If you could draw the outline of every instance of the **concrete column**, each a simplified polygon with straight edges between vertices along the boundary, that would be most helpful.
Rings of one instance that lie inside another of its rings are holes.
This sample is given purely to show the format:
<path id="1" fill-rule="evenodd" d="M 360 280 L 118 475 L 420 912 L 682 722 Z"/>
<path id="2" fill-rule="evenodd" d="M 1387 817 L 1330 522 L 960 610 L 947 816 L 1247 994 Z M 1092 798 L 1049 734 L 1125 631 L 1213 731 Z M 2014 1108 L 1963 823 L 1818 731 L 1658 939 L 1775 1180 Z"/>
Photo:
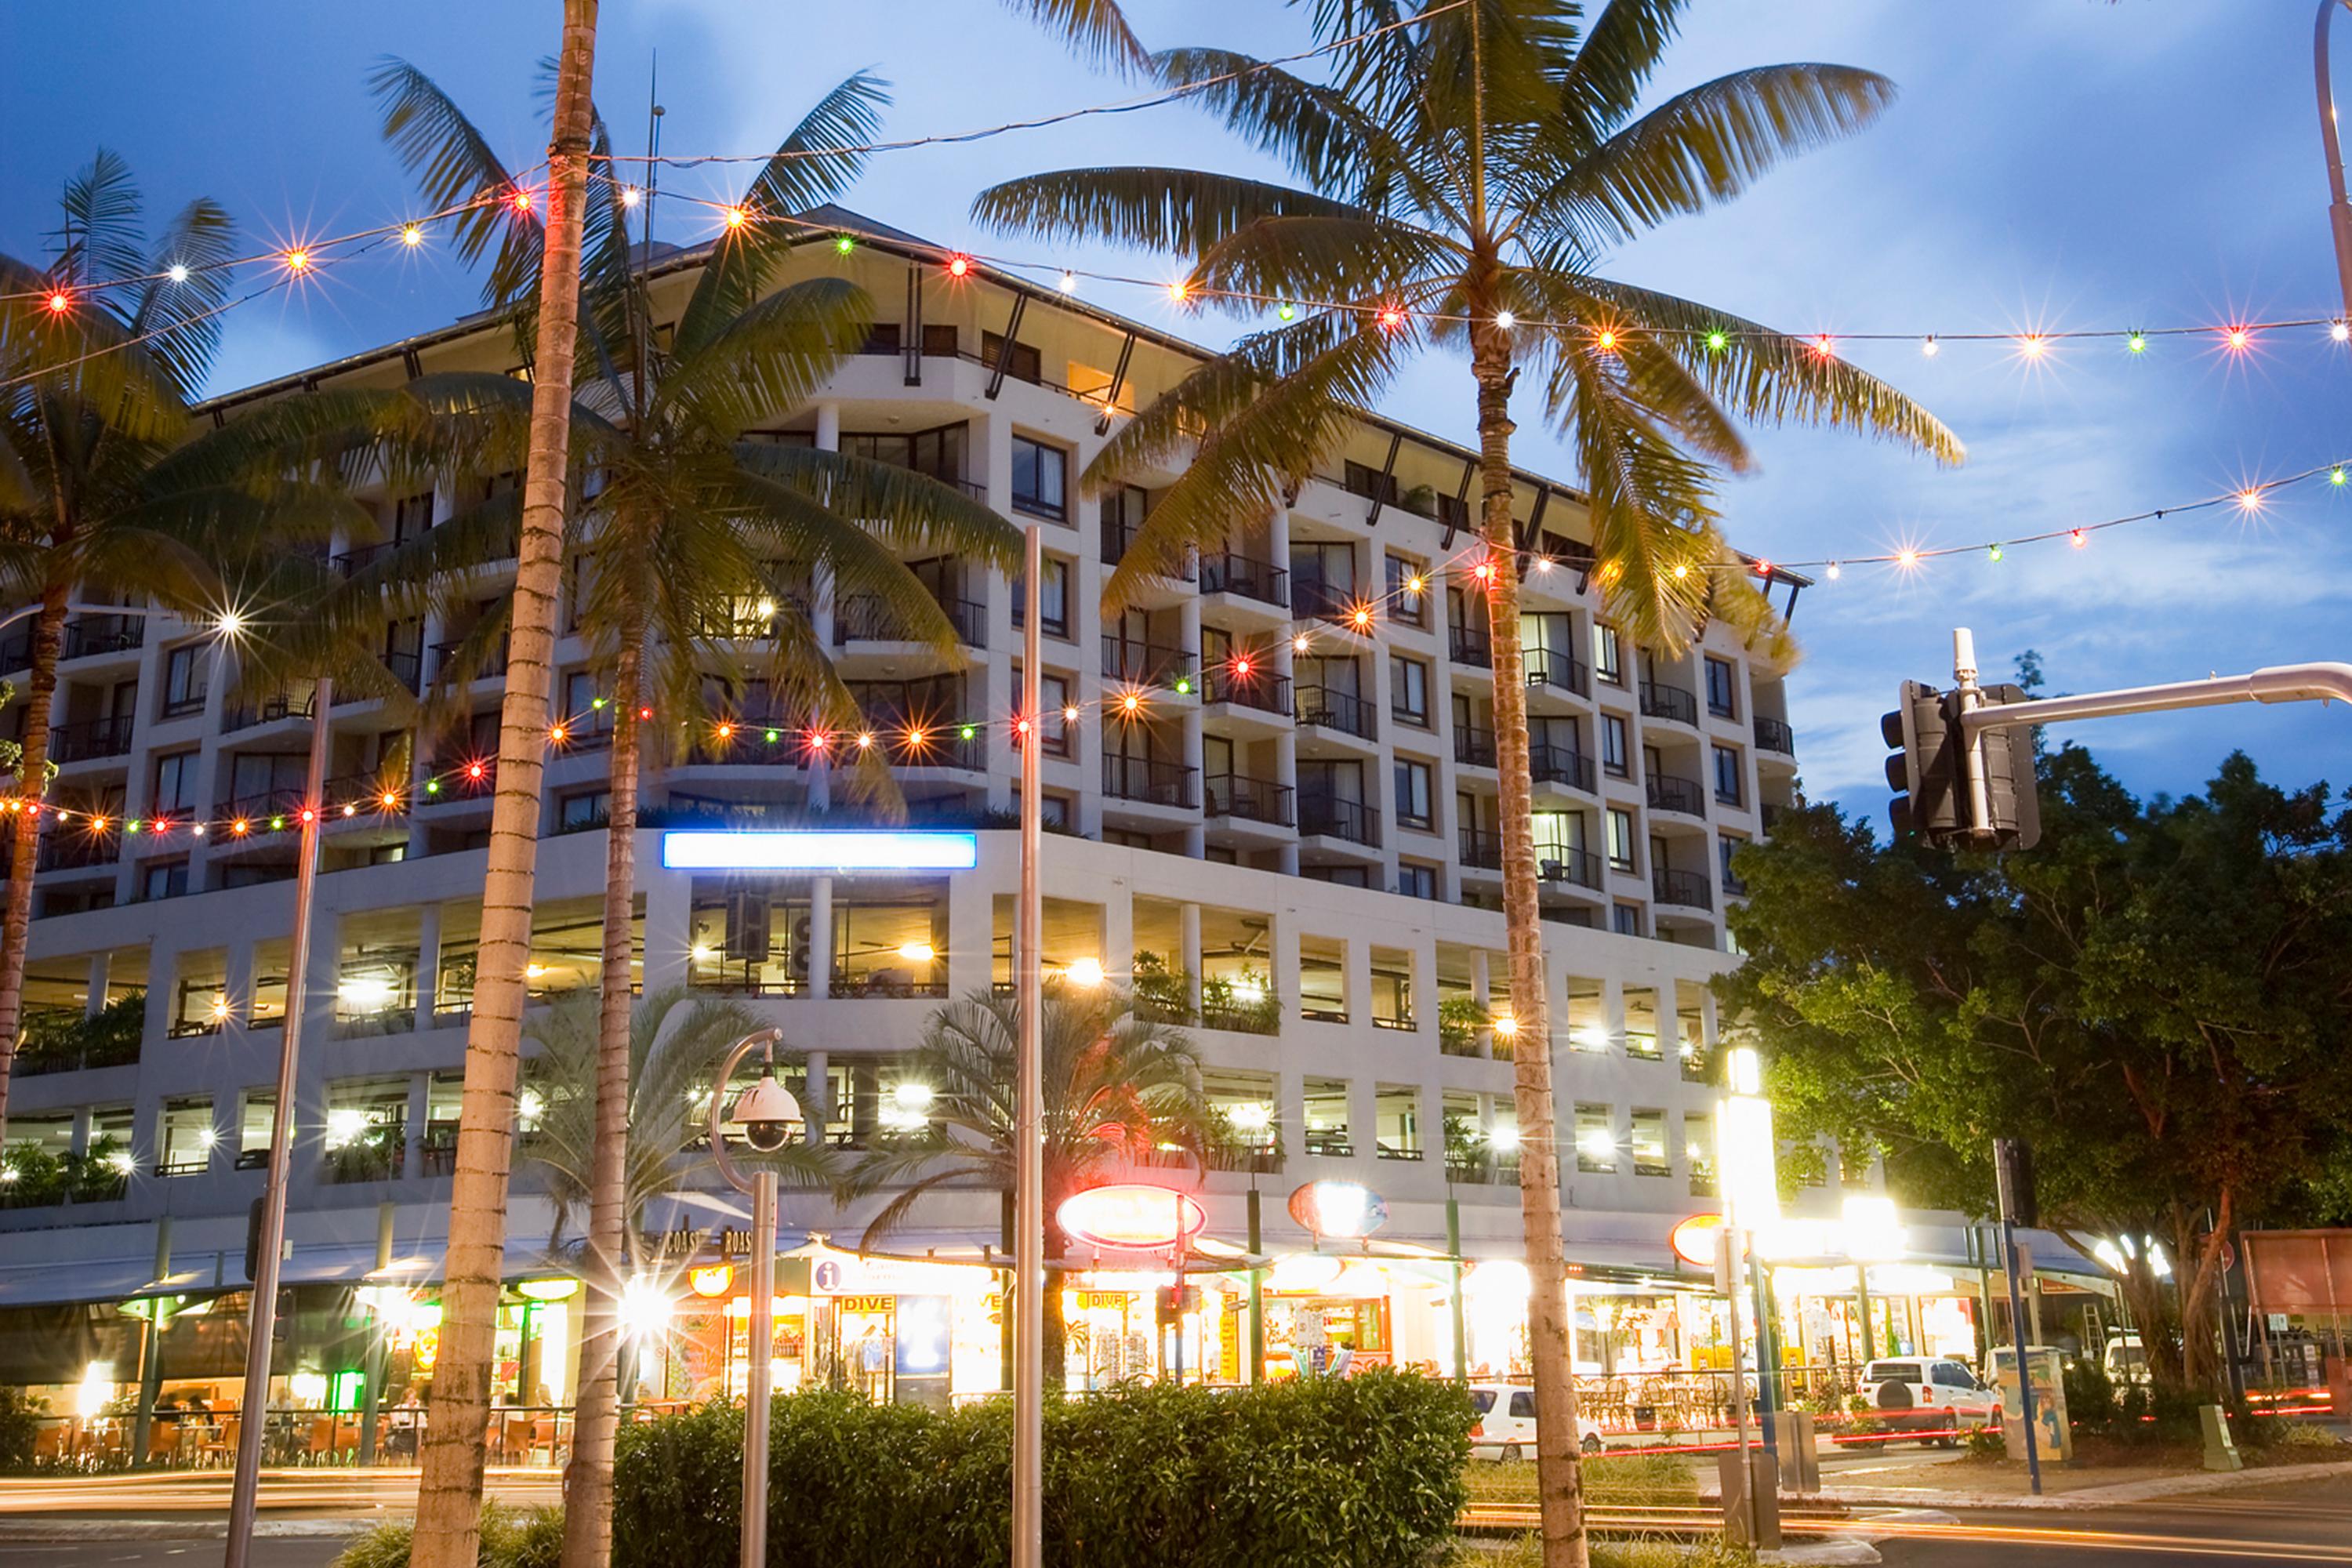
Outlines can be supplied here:
<path id="1" fill-rule="evenodd" d="M 808 944 L 808 995 L 821 1000 L 830 996 L 835 957 L 834 951 L 833 879 L 824 875 L 812 879 L 809 887 L 810 941 Z"/>
<path id="2" fill-rule="evenodd" d="M 951 996 L 961 996 L 988 988 L 992 974 L 992 889 L 975 872 L 950 879 L 947 952 L 949 987 Z"/>
<path id="3" fill-rule="evenodd" d="M 1356 1160 L 1368 1164 L 1377 1158 L 1377 1083 L 1372 1078 L 1354 1077 L 1348 1080 L 1347 1096 L 1349 1142 Z"/>
<path id="4" fill-rule="evenodd" d="M 95 1016 L 105 1008 L 111 953 L 102 951 L 91 955 L 89 961 L 88 992 L 85 1011 L 87 1016 Z"/>
<path id="5" fill-rule="evenodd" d="M 69 1148 L 73 1154 L 81 1155 L 87 1152 L 91 1140 L 93 1119 L 92 1109 L 86 1105 L 74 1109 Z"/>
<path id="6" fill-rule="evenodd" d="M 1293 1160 L 1304 1156 L 1306 1121 L 1302 1074 L 1286 1068 L 1276 1073 L 1275 1096 L 1284 1152 Z"/>
<path id="7" fill-rule="evenodd" d="M 810 1146 L 824 1144 L 830 1110 L 829 1054 L 822 1049 L 806 1052 L 807 1068 L 806 1090 L 802 1109 L 805 1119 L 804 1140 Z"/>
<path id="8" fill-rule="evenodd" d="M 442 908 L 438 902 L 426 902 L 419 906 L 418 957 L 415 974 L 415 1026 L 419 1031 L 432 1027 L 437 993 Z"/>
<path id="9" fill-rule="evenodd" d="M 1621 1058 L 1624 1055 L 1627 1025 L 1622 981 L 1617 974 L 1607 974 L 1601 978 L 1602 991 L 1603 1026 L 1610 1037 L 1609 1055 Z"/>
<path id="10" fill-rule="evenodd" d="M 1470 952 L 1472 995 L 1474 1000 L 1482 1011 L 1491 1010 L 1489 954 L 1486 949 L 1479 948 Z"/>
<path id="11" fill-rule="evenodd" d="M 429 1093 L 431 1075 L 426 1070 L 411 1074 L 405 1113 L 405 1132 L 402 1161 L 402 1177 L 414 1182 L 423 1176 L 421 1143 L 429 1116 Z"/>
<path id="12" fill-rule="evenodd" d="M 1298 781 L 1296 735 L 1286 730 L 1276 736 L 1276 781 L 1290 786 L 1294 789 L 1293 806 L 1295 818 L 1297 805 L 1296 790 Z M 1294 840 L 1281 845 L 1279 871 L 1284 875 L 1297 876 L 1299 867 L 1297 846 Z M 1283 655 L 1286 671 L 1288 656 L 1286 651 Z M 1286 641 L 1281 646 L 1287 651 L 1289 644 Z"/>
<path id="13" fill-rule="evenodd" d="M 1343 974 L 1344 993 L 1351 1029 L 1370 1030 L 1373 1013 L 1370 943 L 1359 935 L 1343 938 Z"/>
<path id="14" fill-rule="evenodd" d="M 1181 952 L 1179 962 L 1187 977 L 1187 1006 L 1196 1012 L 1200 1005 L 1202 993 L 1202 962 L 1200 905 L 1189 901 L 1180 905 Z"/>
<path id="15" fill-rule="evenodd" d="M 644 982 L 647 994 L 667 987 L 684 985 L 688 980 L 691 911 L 691 881 L 688 876 L 667 871 L 641 869 L 646 903 L 646 929 Z"/>
<path id="16" fill-rule="evenodd" d="M 1282 1026 L 1286 1033 L 1296 1016 L 1300 999 L 1297 979 L 1300 964 L 1299 930 L 1296 916 L 1288 910 L 1271 913 L 1268 938 L 1268 984 L 1282 1004 Z"/>

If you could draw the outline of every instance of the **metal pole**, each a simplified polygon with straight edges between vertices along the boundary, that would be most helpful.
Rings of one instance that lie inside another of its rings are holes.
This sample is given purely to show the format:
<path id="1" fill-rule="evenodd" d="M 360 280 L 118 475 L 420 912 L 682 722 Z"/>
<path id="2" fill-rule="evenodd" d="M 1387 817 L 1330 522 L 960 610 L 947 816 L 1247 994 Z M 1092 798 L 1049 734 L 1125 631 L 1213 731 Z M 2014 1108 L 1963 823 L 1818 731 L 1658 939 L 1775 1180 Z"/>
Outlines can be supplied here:
<path id="1" fill-rule="evenodd" d="M 774 1335 L 773 1321 L 774 1258 L 777 1225 L 777 1175 L 772 1169 L 761 1169 L 753 1176 L 753 1250 L 745 1436 L 743 1446 L 741 1568 L 764 1568 L 767 1559 L 769 1454 Z"/>
<path id="2" fill-rule="evenodd" d="M 1021 710 L 1026 731 L 1015 732 L 1022 757 L 1020 889 L 1016 923 L 1015 967 L 1020 1026 L 1016 1070 L 1015 1164 L 1016 1253 L 1013 1555 L 1013 1568 L 1042 1568 L 1042 1416 L 1044 1392 L 1044 1237 L 1042 1066 L 1042 780 L 1041 584 L 1043 566 L 1042 526 L 1033 523 L 1025 529 L 1024 623 Z"/>
<path id="3" fill-rule="evenodd" d="M 2319 116 L 2330 195 L 2329 217 L 2341 292 L 2347 316 L 2352 318 L 2352 201 L 2347 200 L 2345 173 L 2332 89 L 2328 47 L 2331 23 L 2339 0 L 2321 0 L 2315 23 L 2315 71 Z"/>
<path id="4" fill-rule="evenodd" d="M 1960 718 L 1963 721 L 1961 756 L 1969 804 L 1968 827 L 1972 835 L 1991 836 L 1992 830 L 1988 790 L 1982 756 L 1981 730 L 1966 727 L 1965 715 L 1980 706 L 1982 699 L 1978 688 L 1978 668 L 1971 631 L 1964 627 L 1953 631 L 1954 669 Z"/>
<path id="5" fill-rule="evenodd" d="M 2302 700 L 2352 700 L 2352 664 L 2323 661 L 2265 668 L 2244 674 L 1971 709 L 1960 720 L 1964 733 L 1972 736 L 1982 729 L 2033 725 L 2252 701 L 2268 704 Z"/>
<path id="6" fill-rule="evenodd" d="M 1748 1541 L 1756 1542 L 1759 1529 L 1751 1462 L 1751 1438 L 1744 1380 L 1740 1367 L 1741 1342 L 1743 1335 L 1740 1304 L 1745 1237 L 1734 1219 L 1723 1227 L 1720 1243 L 1726 1254 L 1725 1282 L 1731 1349 L 1731 1401 L 1738 1451 L 1742 1504 L 1747 1513 Z"/>
<path id="7" fill-rule="evenodd" d="M 368 1344 L 364 1358 L 362 1422 L 359 1435 L 357 1462 L 362 1468 L 373 1465 L 376 1457 L 376 1430 L 382 1405 L 382 1384 L 385 1374 L 386 1352 L 380 1312 L 368 1313 Z M 379 1275 L 387 1268 L 393 1258 L 396 1205 L 389 1200 L 378 1205 L 375 1268 Z"/>
<path id="8" fill-rule="evenodd" d="M 1449 1307 L 1454 1350 L 1454 1377 L 1456 1382 L 1467 1383 L 1466 1329 L 1463 1294 L 1463 1264 L 1458 1199 L 1449 1194 L 1446 1206 L 1447 1249 L 1451 1261 L 1451 1286 Z"/>
<path id="9" fill-rule="evenodd" d="M 1249 1317 L 1251 1382 L 1254 1385 L 1265 1383 L 1264 1300 L 1263 1294 L 1264 1268 L 1255 1265 L 1249 1271 Z M 1254 1259 L 1263 1258 L 1261 1194 L 1254 1184 L 1246 1195 L 1247 1248 Z"/>
<path id="10" fill-rule="evenodd" d="M 224 1556 L 224 1568 L 247 1568 L 253 1533 L 264 1436 L 289 1175 L 300 1027 L 307 1002 L 306 981 L 332 699 L 332 680 L 321 677 L 314 688 L 312 732 L 301 824 L 291 948 L 270 1149 L 265 1184 L 261 1243 L 248 1310 L 248 1345 L 240 1411 L 239 1439 Z"/>
<path id="11" fill-rule="evenodd" d="M 2027 1361 L 2023 1330 L 2025 1320 L 2019 1274 L 2019 1258 L 2012 1221 L 2005 1215 L 2000 1222 L 2005 1268 L 2011 1310 L 2011 1324 L 2012 1345 L 2021 1388 L 2021 1410 L 2025 1431 L 2025 1442 L 2030 1484 L 2032 1494 L 2040 1497 L 2042 1490 L 2034 1398 Z"/>

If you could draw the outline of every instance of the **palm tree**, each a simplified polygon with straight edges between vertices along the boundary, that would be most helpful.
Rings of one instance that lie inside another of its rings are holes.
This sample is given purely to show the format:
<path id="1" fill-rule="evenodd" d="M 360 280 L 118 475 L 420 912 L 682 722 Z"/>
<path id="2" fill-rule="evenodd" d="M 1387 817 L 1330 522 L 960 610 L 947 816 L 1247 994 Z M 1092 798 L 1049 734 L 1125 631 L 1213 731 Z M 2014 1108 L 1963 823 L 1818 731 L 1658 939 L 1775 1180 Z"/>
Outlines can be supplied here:
<path id="1" fill-rule="evenodd" d="M 193 479 L 173 456 L 189 431 L 188 405 L 199 389 L 218 342 L 233 231 L 226 210 L 207 198 L 190 202 L 148 243 L 140 189 L 121 157 L 104 149 L 63 188 L 60 246 L 46 267 L 0 256 L 0 606 L 34 604 L 22 746 L 12 760 L 20 801 L 38 801 L 50 775 L 49 736 L 57 675 L 71 592 L 144 592 L 174 607 L 195 607 L 217 580 L 178 526 L 192 516 L 233 510 L 227 492 Z M 0 923 L 0 1131 L 5 1131 L 9 1071 L 19 1033 L 25 955 L 43 813 L 25 809 L 13 815 L 14 863 Z"/>
<path id="2" fill-rule="evenodd" d="M 614 672 L 603 1004 L 602 1137 L 590 1194 L 590 1282 L 580 1417 L 570 1493 L 575 1510 L 607 1510 L 616 1383 L 618 1262 L 624 1243 L 631 921 L 643 705 L 683 715 L 702 708 L 707 678 L 745 675 L 739 637 L 758 644 L 750 671 L 824 726 L 847 725 L 854 707 L 813 633 L 800 574 L 875 600 L 916 638 L 952 654 L 955 628 L 895 550 L 913 545 L 1010 563 L 1018 534 L 988 508 L 927 477 L 852 456 L 744 440 L 752 425 L 805 402 L 863 339 L 873 310 L 863 290 L 835 278 L 770 287 L 797 241 L 814 237 L 790 216 L 824 202 L 855 179 L 887 96 L 880 81 L 858 72 L 833 88 L 785 140 L 739 205 L 756 220 L 730 229 L 714 248 L 671 332 L 661 332 L 615 184 L 602 181 L 589 192 L 592 248 L 582 289 L 588 374 L 572 405 L 572 458 L 583 498 L 573 540 L 579 629 Z M 437 204 L 513 184 L 483 137 L 428 77 L 391 60 L 373 79 L 393 138 Z M 362 615 L 416 614 L 446 574 L 511 553 L 513 497 L 493 499 L 379 560 L 352 580 L 348 603 Z M 450 374 L 414 383 L 408 426 L 457 453 L 495 451 L 517 432 L 527 395 L 510 377 Z M 524 297 L 541 264 L 509 230 L 489 287 Z M 488 653 L 506 626 L 499 612 L 477 626 L 460 653 Z M 887 795 L 882 756 L 861 756 L 853 784 Z M 476 230 L 477 255 L 495 231 Z"/>
<path id="3" fill-rule="evenodd" d="M 1956 462 L 1961 450 L 1949 431 L 1903 395 L 1814 345 L 1698 303 L 1606 278 L 1597 269 L 1611 250 L 1665 220 L 1734 196 L 1782 159 L 1866 126 L 1893 96 L 1884 77 L 1811 63 L 1743 69 L 1640 109 L 1642 96 L 1680 25 L 1681 0 L 1615 0 L 1591 14 L 1576 0 L 1478 0 L 1407 27 L 1389 0 L 1316 0 L 1316 34 L 1335 43 L 1328 82 L 1313 82 L 1223 48 L 1181 48 L 1151 56 L 1143 68 L 1167 83 L 1211 83 L 1199 95 L 1232 129 L 1291 168 L 1295 186 L 1176 167 L 1064 170 L 998 184 L 974 204 L 983 222 L 1043 235 L 1115 239 L 1195 258 L 1189 285 L 1247 309 L 1296 300 L 1296 323 L 1255 332 L 1192 374 L 1107 443 L 1086 476 L 1096 489 L 1196 448 L 1105 588 L 1113 607 L 1196 546 L 1221 547 L 1234 519 L 1270 514 L 1340 445 L 1412 355 L 1427 346 L 1466 352 L 1474 390 L 1500 781 L 1505 903 L 1517 1040 L 1516 1077 L 1546 1564 L 1563 1568 L 1587 1561 L 1574 1443 L 1553 1102 L 1532 825 L 1510 459 L 1511 395 L 1523 371 L 1541 385 L 1543 415 L 1575 451 L 1587 487 L 1599 580 L 1612 612 L 1644 647 L 1678 650 L 1713 616 L 1755 635 L 1769 626 L 1769 608 L 1717 530 L 1710 467 L 1748 467 L 1740 420 L 1847 423 Z M 1038 14 L 1097 41 L 1109 35 L 1099 5 L 1034 0 Z"/>
<path id="4" fill-rule="evenodd" d="M 1069 1242 L 1055 1215 L 1065 1198 L 1099 1183 L 1107 1172 L 1171 1145 L 1199 1154 L 1210 1123 L 1196 1049 L 1182 1029 L 1137 1016 L 1130 995 L 1115 989 L 1081 990 L 1049 983 L 1044 995 L 1041 1065 L 1044 1108 L 1045 1249 L 1049 1275 L 1057 1274 Z M 907 1079 L 929 1092 L 904 1109 L 926 1119 L 921 1131 L 889 1133 L 846 1174 L 843 1189 L 851 1195 L 895 1188 L 896 1194 L 868 1224 L 862 1245 L 878 1247 L 908 1221 L 924 1194 L 948 1186 L 982 1187 L 1011 1194 L 1014 1184 L 1015 1065 L 1020 1026 L 1016 999 L 982 991 L 939 1010 L 906 1065 Z M 1062 1379 L 1066 1334 L 1060 1289 L 1048 1288 L 1044 1349 L 1049 1387 Z"/>

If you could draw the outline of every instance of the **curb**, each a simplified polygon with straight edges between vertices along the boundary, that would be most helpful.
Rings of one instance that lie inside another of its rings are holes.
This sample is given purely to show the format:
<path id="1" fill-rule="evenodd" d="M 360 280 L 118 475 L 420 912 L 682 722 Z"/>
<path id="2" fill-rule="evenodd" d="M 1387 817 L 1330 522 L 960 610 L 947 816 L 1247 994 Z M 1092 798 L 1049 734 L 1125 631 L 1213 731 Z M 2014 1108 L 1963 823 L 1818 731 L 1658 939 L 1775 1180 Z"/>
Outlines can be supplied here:
<path id="1" fill-rule="evenodd" d="M 1867 1565 L 1882 1563 L 1884 1558 L 1874 1547 L 1861 1540 L 1836 1540 L 1801 1546 L 1763 1551 L 1756 1554 L 1758 1563 L 1770 1564 L 1837 1565 Z"/>
<path id="2" fill-rule="evenodd" d="M 67 1543 L 105 1541 L 219 1541 L 226 1537 L 226 1526 L 224 1521 L 208 1516 L 179 1520 L 153 1518 L 130 1519 L 84 1519 L 0 1518 L 0 1543 Z M 255 1528 L 256 1538 L 304 1539 L 335 1539 L 356 1536 L 374 1528 L 381 1520 L 323 1519 L 257 1520 Z"/>

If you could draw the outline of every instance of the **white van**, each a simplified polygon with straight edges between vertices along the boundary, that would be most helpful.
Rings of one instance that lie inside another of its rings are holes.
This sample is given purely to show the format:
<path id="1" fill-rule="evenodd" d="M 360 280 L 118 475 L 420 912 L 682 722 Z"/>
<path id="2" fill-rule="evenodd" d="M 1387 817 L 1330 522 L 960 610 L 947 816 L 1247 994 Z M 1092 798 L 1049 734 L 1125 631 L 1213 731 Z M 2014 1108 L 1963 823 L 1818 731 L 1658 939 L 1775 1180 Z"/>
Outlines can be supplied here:
<path id="1" fill-rule="evenodd" d="M 2152 1377 L 2139 1333 L 2133 1331 L 2121 1331 L 2108 1338 L 2103 1352 L 2103 1368 L 2110 1383 L 2117 1386 L 2135 1384 L 2147 1384 Z"/>
<path id="2" fill-rule="evenodd" d="M 1532 1386 L 1475 1382 L 1467 1389 L 1479 1419 L 1470 1439 L 1473 1457 L 1506 1461 L 1534 1458 L 1538 1431 Z M 1586 1455 L 1599 1452 L 1603 1447 L 1601 1428 L 1580 1412 L 1577 1420 L 1580 1447 Z"/>
<path id="3" fill-rule="evenodd" d="M 1892 1430 L 1917 1429 L 1943 1434 L 1984 1426 L 1999 1420 L 2000 1395 L 1959 1362 L 1944 1356 L 1883 1357 L 1866 1363 L 1860 1391 L 1876 1416 Z M 1951 1447 L 1958 1438 L 1940 1435 L 1922 1440 Z"/>

